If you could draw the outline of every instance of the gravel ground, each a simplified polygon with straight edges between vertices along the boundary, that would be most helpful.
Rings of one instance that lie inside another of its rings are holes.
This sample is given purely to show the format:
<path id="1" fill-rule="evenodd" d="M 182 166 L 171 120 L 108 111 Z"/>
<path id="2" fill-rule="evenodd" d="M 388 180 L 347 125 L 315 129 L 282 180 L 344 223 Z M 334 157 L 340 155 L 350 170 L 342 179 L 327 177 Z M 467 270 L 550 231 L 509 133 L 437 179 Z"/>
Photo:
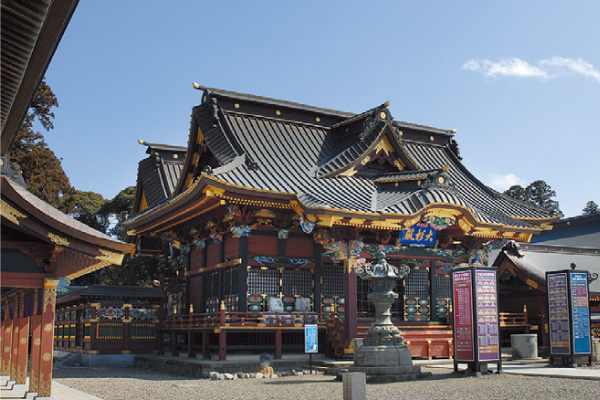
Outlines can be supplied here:
<path id="1" fill-rule="evenodd" d="M 307 400 L 312 399 L 331 400 L 344 398 L 342 384 L 333 377 L 321 374 L 313 375 L 281 377 L 274 379 L 241 379 L 229 381 L 212 381 L 204 379 L 194 379 L 137 368 L 55 368 L 53 379 L 63 384 L 106 400 L 213 400 L 236 399 L 252 400 L 279 399 Z M 469 399 L 496 399 L 591 400 L 600 399 L 600 385 L 598 381 L 580 379 L 533 377 L 505 374 L 489 374 L 478 378 L 452 373 L 447 369 L 422 367 L 422 371 L 433 373 L 429 379 L 410 382 L 367 385 L 367 399 L 372 400 L 405 399 L 410 400 Z"/>

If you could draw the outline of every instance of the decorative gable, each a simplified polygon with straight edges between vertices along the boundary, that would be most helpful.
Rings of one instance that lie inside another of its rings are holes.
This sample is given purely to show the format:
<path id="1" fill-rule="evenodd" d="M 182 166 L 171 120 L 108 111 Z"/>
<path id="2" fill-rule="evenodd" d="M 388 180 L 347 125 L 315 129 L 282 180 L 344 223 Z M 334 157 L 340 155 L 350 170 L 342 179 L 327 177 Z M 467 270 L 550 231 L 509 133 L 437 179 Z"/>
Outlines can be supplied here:
<path id="1" fill-rule="evenodd" d="M 407 170 L 411 171 L 418 170 L 416 163 L 409 157 L 402 145 L 400 138 L 400 133 L 392 124 L 393 119 L 387 107 L 389 102 L 369 111 L 333 125 L 328 138 L 332 145 L 332 149 L 327 160 L 319 166 L 316 176 L 320 178 L 328 178 L 342 176 L 353 176 L 358 173 L 375 176 Z"/>

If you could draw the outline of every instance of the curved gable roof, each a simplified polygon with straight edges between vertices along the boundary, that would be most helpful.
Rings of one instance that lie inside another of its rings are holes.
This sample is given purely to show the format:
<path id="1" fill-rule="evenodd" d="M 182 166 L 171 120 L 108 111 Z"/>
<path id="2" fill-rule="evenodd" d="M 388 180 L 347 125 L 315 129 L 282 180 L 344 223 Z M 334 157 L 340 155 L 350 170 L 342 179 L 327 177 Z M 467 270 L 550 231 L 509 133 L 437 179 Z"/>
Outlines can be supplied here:
<path id="1" fill-rule="evenodd" d="M 279 193 L 288 197 L 295 196 L 302 208 L 329 213 L 362 213 L 379 219 L 387 215 L 397 218 L 412 216 L 432 207 L 449 207 L 467 214 L 477 224 L 535 232 L 542 230 L 540 226 L 558 219 L 545 210 L 529 206 L 500 195 L 477 180 L 463 165 L 451 131 L 394 121 L 385 104 L 361 114 L 351 114 L 260 97 L 199 87 L 204 90 L 203 103 L 194 109 L 187 160 L 175 196 L 186 196 L 189 188 L 217 183 L 222 187 L 267 196 Z M 365 165 L 367 156 L 385 140 L 388 151 L 399 157 L 406 168 L 395 173 L 372 176 L 353 173 L 357 166 Z M 220 164 L 215 168 L 205 168 L 197 154 L 204 145 Z M 435 183 L 442 177 L 443 184 Z"/>

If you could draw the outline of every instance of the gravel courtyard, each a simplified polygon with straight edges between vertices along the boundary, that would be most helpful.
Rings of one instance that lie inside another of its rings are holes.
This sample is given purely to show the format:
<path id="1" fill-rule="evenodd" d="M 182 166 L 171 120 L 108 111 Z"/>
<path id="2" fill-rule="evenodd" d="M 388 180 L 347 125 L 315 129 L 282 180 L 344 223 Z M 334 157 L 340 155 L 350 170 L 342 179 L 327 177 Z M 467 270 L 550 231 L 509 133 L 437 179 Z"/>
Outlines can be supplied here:
<path id="1" fill-rule="evenodd" d="M 174 400 L 203 399 L 210 400 L 233 399 L 255 400 L 278 399 L 303 400 L 315 399 L 330 400 L 343 398 L 342 383 L 324 374 L 281 377 L 274 379 L 242 379 L 227 381 L 188 378 L 137 368 L 83 368 L 54 368 L 54 380 L 68 386 L 106 400 Z M 449 369 L 423 367 L 421 371 L 433 373 L 429 379 L 411 382 L 380 384 L 368 384 L 366 397 L 370 400 L 404 399 L 411 400 L 460 399 L 498 399 L 589 400 L 600 399 L 600 382 L 596 380 L 531 377 L 507 374 L 489 374 L 478 378 L 452 373 Z"/>

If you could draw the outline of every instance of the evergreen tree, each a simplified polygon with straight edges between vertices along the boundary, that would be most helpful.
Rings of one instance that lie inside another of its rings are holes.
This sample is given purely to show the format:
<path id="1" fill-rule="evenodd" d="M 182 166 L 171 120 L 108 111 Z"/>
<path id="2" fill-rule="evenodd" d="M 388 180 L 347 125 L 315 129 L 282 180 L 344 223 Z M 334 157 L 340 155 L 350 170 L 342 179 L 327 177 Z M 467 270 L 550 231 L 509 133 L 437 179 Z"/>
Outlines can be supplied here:
<path id="1" fill-rule="evenodd" d="M 582 214 L 585 215 L 591 215 L 600 214 L 600 208 L 596 202 L 592 201 L 588 201 L 586 204 L 585 208 L 582 210 Z"/>
<path id="2" fill-rule="evenodd" d="M 22 124 L 8 152 L 12 162 L 16 162 L 20 167 L 25 181 L 29 186 L 29 191 L 57 209 L 67 213 L 72 212 L 74 205 L 71 198 L 74 191 L 62 167 L 60 160 L 48 146 L 42 134 L 33 130 L 36 119 L 47 132 L 53 129 L 53 121 L 54 117 L 53 108 L 59 106 L 55 95 L 43 79 L 34 97 Z"/>
<path id="3" fill-rule="evenodd" d="M 555 215 L 561 213 L 558 201 L 552 199 L 556 196 L 556 192 L 543 180 L 536 180 L 525 188 L 524 188 L 519 185 L 513 185 L 506 191 L 503 193 L 518 200 L 549 210 Z"/>

